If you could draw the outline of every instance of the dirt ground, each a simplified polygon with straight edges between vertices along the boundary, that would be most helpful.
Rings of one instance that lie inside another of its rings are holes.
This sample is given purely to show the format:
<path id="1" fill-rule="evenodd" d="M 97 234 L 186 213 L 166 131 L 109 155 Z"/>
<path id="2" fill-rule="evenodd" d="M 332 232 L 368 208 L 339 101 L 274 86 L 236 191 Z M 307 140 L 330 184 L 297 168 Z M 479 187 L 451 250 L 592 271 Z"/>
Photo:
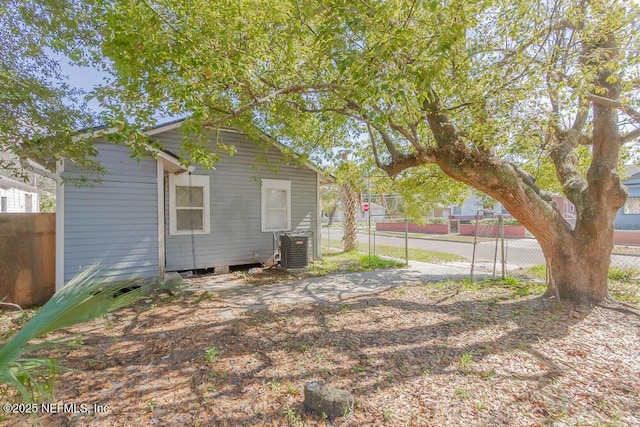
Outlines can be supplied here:
<path id="1" fill-rule="evenodd" d="M 481 289 L 464 289 L 458 282 L 409 286 L 335 303 L 272 306 L 262 311 L 238 312 L 221 296 L 210 292 L 178 296 L 160 295 L 111 315 L 108 328 L 100 320 L 69 329 L 60 335 L 78 334 L 84 337 L 84 346 L 59 353 L 63 364 L 77 370 L 60 374 L 53 403 L 87 405 L 88 412 L 60 407 L 62 413 L 40 415 L 37 419 L 11 414 L 2 425 L 39 424 L 46 426 L 181 425 L 249 426 L 314 425 L 467 426 L 531 426 L 640 425 L 640 317 L 626 306 L 598 307 L 586 316 L 546 302 L 535 296 L 518 297 L 509 287 L 494 286 Z M 303 386 L 314 379 L 352 392 L 357 402 L 351 416 L 330 421 L 303 411 Z"/>

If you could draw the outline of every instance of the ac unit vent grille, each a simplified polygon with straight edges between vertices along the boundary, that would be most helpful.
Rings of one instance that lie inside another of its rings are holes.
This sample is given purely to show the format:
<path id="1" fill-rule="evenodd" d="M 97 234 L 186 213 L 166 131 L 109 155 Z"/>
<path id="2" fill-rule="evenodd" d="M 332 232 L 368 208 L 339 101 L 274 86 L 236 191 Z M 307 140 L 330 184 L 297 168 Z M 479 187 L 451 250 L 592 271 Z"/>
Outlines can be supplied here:
<path id="1" fill-rule="evenodd" d="M 307 268 L 308 264 L 307 252 L 308 250 L 308 236 L 304 235 L 295 235 L 285 234 L 280 236 L 281 262 L 281 266 L 286 269 Z"/>

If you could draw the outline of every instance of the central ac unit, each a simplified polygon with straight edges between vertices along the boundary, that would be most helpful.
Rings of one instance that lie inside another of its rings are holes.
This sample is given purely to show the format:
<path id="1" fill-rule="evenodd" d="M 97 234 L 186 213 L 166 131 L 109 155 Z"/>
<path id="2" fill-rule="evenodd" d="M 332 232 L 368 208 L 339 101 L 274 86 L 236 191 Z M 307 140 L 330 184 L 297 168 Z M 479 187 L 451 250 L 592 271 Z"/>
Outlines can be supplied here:
<path id="1" fill-rule="evenodd" d="M 300 269 L 308 267 L 308 259 L 307 254 L 308 250 L 308 235 L 287 233 L 280 236 L 281 267 L 285 269 Z"/>

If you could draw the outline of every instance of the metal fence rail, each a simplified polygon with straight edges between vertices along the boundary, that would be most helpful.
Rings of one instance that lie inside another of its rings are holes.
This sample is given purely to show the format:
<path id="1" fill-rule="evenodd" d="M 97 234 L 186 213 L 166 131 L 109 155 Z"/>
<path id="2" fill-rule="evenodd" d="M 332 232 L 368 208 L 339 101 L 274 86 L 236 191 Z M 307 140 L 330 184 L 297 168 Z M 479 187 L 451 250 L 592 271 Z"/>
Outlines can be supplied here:
<path id="1" fill-rule="evenodd" d="M 522 226 L 513 226 L 508 224 L 500 214 L 494 215 L 495 224 L 486 224 L 479 220 L 457 225 L 452 233 L 450 223 L 434 226 L 414 224 L 403 218 L 389 218 L 382 215 L 369 215 L 360 223 L 358 241 L 366 254 L 385 255 L 381 248 L 392 246 L 404 249 L 403 256 L 394 256 L 411 264 L 410 250 L 416 249 L 446 253 L 462 257 L 460 261 L 456 261 L 455 265 L 466 264 L 472 281 L 474 274 L 490 274 L 496 277 L 501 277 L 544 274 L 545 259 L 539 244 Z M 640 276 L 640 245 L 615 245 L 611 258 L 611 267 L 630 271 L 635 276 Z M 331 241 L 333 249 L 342 236 L 341 228 L 324 228 L 322 238 L 326 248 Z"/>

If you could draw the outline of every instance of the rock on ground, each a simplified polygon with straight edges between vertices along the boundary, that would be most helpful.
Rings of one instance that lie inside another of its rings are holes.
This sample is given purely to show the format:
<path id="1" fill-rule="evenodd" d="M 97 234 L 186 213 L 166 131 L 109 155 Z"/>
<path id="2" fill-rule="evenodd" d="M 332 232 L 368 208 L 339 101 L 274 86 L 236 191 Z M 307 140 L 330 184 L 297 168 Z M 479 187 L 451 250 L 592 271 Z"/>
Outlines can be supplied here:
<path id="1" fill-rule="evenodd" d="M 304 406 L 307 411 L 311 411 L 321 415 L 325 415 L 330 419 L 337 417 L 345 416 L 353 412 L 354 402 L 354 398 L 352 394 L 347 391 L 328 386 L 320 382 L 310 382 L 305 385 L 304 392 Z"/>

